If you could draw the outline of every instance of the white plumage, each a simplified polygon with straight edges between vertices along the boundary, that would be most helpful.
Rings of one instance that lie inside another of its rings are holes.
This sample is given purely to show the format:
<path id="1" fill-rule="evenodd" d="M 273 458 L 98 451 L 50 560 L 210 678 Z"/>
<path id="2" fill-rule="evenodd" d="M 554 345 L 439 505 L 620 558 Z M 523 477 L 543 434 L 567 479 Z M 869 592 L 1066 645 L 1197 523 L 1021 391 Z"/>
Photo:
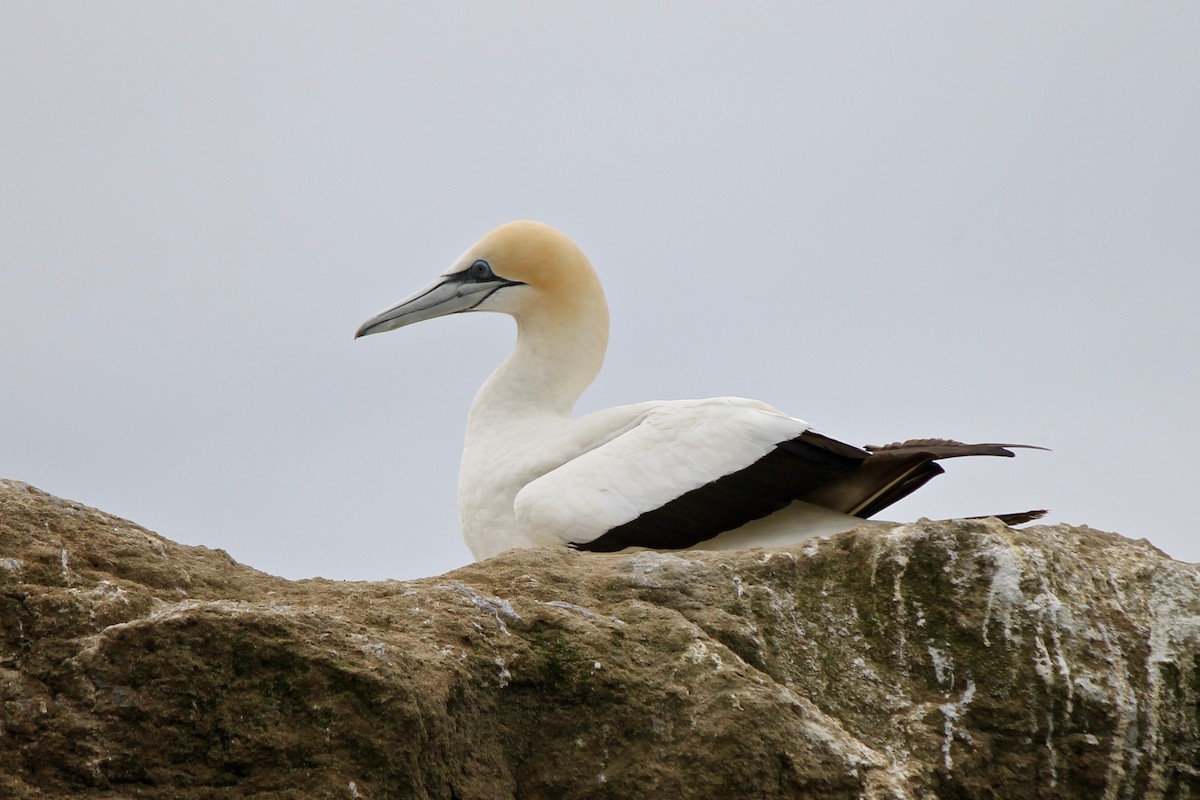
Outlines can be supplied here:
<path id="1" fill-rule="evenodd" d="M 1005 445 L 968 445 L 942 440 L 921 440 L 863 450 L 820 436 L 806 423 L 758 401 L 732 397 L 642 403 L 607 409 L 576 419 L 571 416 L 574 403 L 600 370 L 608 337 L 608 312 L 600 282 L 584 254 L 562 233 L 539 223 L 520 221 L 496 228 L 460 257 L 435 283 L 364 322 L 357 336 L 390 330 L 426 319 L 464 311 L 499 311 L 515 317 L 519 329 L 515 349 L 480 389 L 469 414 L 459 481 L 459 511 L 464 537 L 475 558 L 484 558 L 510 548 L 555 544 L 593 550 L 617 550 L 628 546 L 719 549 L 779 545 L 852 528 L 942 471 L 934 460 L 965 455 L 1012 455 Z M 1037 517 L 1038 511 L 1008 516 L 1010 523 Z"/>
<path id="2" fill-rule="evenodd" d="M 524 485 L 515 496 L 514 509 L 518 528 L 555 536 L 561 544 L 593 540 L 613 528 L 632 521 L 648 510 L 658 508 L 682 495 L 756 463 L 780 442 L 793 439 L 807 429 L 808 425 L 760 402 L 734 397 L 647 403 L 611 410 L 628 412 L 616 430 L 593 438 L 570 460 Z"/>

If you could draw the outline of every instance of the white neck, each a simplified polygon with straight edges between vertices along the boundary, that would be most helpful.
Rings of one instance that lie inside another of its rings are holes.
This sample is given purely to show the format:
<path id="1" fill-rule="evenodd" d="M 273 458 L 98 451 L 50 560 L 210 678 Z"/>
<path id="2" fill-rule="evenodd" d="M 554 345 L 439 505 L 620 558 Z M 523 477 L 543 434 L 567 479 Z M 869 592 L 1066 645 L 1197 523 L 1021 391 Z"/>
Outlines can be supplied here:
<path id="1" fill-rule="evenodd" d="M 598 306 L 585 310 L 591 313 L 549 314 L 517 318 L 518 334 L 514 350 L 484 383 L 473 402 L 468 429 L 477 418 L 486 424 L 501 422 L 497 417 L 541 415 L 570 416 L 577 399 L 598 374 L 603 361 L 608 335 L 608 315 L 601 296 Z"/>

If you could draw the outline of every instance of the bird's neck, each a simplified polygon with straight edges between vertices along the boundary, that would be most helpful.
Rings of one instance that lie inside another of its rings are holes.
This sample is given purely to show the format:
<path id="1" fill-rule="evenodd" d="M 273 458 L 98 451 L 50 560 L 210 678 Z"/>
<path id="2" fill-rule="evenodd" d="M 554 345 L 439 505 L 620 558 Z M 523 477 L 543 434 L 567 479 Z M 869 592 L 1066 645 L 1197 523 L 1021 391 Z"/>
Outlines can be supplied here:
<path id="1" fill-rule="evenodd" d="M 569 417 L 576 402 L 601 369 L 608 338 L 608 313 L 602 296 L 589 307 L 562 309 L 517 318 L 518 336 L 513 352 L 490 376 L 478 393 L 472 406 L 471 418 L 484 417 L 487 424 L 545 415 Z"/>

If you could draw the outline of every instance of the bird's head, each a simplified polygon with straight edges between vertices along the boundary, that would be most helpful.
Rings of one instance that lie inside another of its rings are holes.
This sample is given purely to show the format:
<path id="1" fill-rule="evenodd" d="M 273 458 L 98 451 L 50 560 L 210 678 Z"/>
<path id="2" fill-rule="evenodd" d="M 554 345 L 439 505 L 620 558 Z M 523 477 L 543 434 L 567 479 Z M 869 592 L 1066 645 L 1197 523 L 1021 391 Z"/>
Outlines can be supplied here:
<path id="1" fill-rule="evenodd" d="M 501 226 L 491 231 L 456 260 L 436 281 L 364 322 L 357 332 L 356 337 L 387 331 L 432 318 L 467 311 L 496 311 L 510 314 L 521 323 L 550 318 L 560 320 L 601 310 L 607 323 L 607 313 L 600 284 L 586 256 L 568 237 L 550 226 L 530 221 L 516 221 Z"/>

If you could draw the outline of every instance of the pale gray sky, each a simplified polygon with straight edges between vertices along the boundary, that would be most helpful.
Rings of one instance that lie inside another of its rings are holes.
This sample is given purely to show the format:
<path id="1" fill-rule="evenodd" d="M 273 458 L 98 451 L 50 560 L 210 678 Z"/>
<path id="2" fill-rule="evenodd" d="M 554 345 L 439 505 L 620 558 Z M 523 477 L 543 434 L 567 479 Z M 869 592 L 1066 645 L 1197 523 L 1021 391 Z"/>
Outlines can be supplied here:
<path id="1" fill-rule="evenodd" d="M 470 560 L 457 530 L 455 484 L 464 417 L 475 390 L 512 344 L 513 324 L 499 315 L 461 315 L 354 342 L 357 324 L 429 280 L 490 227 L 518 217 L 563 228 L 589 253 L 608 289 L 614 331 L 606 368 L 579 410 L 644 400 L 731 394 L 760 398 L 856 445 L 927 436 L 1043 444 L 1054 452 L 949 463 L 946 474 L 884 515 L 904 519 L 1052 508 L 1051 518 L 1147 538 L 1179 559 L 1200 560 L 1192 513 L 1200 396 L 1200 4 L 1180 3 L 474 3 L 36 3 L 8 3 L 0 21 L 0 247 L 5 301 L 0 321 L 0 474 L 124 516 L 182 542 L 224 548 L 244 563 L 288 577 L 406 578 L 438 573 Z"/>

